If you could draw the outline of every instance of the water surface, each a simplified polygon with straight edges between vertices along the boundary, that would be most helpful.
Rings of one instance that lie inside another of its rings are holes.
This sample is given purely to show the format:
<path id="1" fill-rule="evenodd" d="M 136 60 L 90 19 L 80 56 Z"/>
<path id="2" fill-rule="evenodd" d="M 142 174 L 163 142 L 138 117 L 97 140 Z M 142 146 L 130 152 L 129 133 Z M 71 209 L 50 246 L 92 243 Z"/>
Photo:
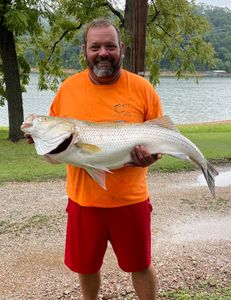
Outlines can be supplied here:
<path id="1" fill-rule="evenodd" d="M 215 121 L 231 119 L 231 78 L 201 78 L 198 85 L 195 80 L 191 78 L 187 80 L 184 79 L 178 80 L 172 77 L 160 78 L 160 85 L 156 86 L 157 91 L 161 97 L 163 106 L 164 113 L 170 116 L 175 123 L 187 123 L 200 122 Z M 38 78 L 38 74 L 32 72 L 29 85 L 26 93 L 23 93 L 24 115 L 26 116 L 31 113 L 46 114 L 49 112 L 49 108 L 55 94 L 50 91 L 39 91 L 37 87 Z M 7 106 L 0 107 L 0 125 L 8 126 L 8 119 Z"/>

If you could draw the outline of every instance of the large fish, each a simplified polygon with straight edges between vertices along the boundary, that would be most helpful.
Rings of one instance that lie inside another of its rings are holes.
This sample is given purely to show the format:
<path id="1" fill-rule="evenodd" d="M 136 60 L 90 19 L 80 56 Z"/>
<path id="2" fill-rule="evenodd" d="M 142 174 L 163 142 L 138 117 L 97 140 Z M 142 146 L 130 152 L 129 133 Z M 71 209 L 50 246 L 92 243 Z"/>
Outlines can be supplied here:
<path id="1" fill-rule="evenodd" d="M 33 138 L 36 150 L 39 155 L 45 155 L 50 162 L 62 162 L 80 167 L 85 169 L 93 179 L 97 181 L 100 186 L 105 189 L 105 172 L 122 167 L 126 163 L 130 162 L 131 158 L 130 154 L 135 145 L 144 145 L 150 153 L 155 154 L 159 153 L 165 154 L 186 160 L 191 160 L 201 168 L 211 193 L 215 198 L 215 176 L 219 174 L 205 158 L 199 149 L 187 138 L 181 135 L 169 117 L 166 116 L 141 123 L 112 122 L 91 122 L 81 121 L 76 119 L 36 115 L 32 113 L 23 123 L 21 128 L 24 133 L 29 134 Z"/>

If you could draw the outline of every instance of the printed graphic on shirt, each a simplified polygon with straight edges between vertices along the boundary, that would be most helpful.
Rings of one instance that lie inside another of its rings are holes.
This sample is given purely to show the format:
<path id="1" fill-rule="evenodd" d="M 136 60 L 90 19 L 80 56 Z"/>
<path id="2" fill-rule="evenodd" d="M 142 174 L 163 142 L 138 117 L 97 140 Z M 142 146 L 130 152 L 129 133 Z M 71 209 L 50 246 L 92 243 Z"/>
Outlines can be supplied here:
<path id="1" fill-rule="evenodd" d="M 116 113 L 127 117 L 131 117 L 131 113 L 129 111 L 130 105 L 128 104 L 117 104 L 113 106 L 114 113 L 115 111 Z"/>

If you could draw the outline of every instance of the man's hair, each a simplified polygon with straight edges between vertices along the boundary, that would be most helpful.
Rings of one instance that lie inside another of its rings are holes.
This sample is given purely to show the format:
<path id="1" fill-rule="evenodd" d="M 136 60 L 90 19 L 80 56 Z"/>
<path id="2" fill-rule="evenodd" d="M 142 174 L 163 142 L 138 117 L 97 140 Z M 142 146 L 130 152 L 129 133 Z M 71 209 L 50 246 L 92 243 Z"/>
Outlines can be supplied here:
<path id="1" fill-rule="evenodd" d="M 119 43 L 121 41 L 120 38 L 120 34 L 119 30 L 113 23 L 108 20 L 104 19 L 96 19 L 92 21 L 87 25 L 87 26 L 84 32 L 83 37 L 83 41 L 85 46 L 86 46 L 87 40 L 87 35 L 90 28 L 101 28 L 113 26 L 115 29 L 117 33 Z"/>

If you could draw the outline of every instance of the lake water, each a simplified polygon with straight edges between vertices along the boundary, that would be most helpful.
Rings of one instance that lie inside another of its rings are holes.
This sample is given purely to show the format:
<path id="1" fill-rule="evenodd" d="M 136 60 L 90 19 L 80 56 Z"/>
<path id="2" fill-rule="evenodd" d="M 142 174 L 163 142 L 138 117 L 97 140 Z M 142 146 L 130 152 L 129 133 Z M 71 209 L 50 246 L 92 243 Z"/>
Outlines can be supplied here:
<path id="1" fill-rule="evenodd" d="M 161 78 L 160 84 L 155 88 L 161 97 L 165 114 L 169 115 L 175 123 L 184 123 L 201 122 L 225 120 L 231 119 L 231 78 L 211 77 L 199 79 L 199 84 L 196 83 L 195 79 L 191 78 L 187 80 L 184 79 L 178 80 L 172 77 Z M 24 113 L 25 117 L 31 113 L 47 114 L 55 93 L 49 91 L 39 91 L 37 87 L 38 75 L 32 72 L 29 85 L 26 93 L 23 93 Z M 0 107 L 0 126 L 8 126 L 8 119 L 7 106 Z"/>

